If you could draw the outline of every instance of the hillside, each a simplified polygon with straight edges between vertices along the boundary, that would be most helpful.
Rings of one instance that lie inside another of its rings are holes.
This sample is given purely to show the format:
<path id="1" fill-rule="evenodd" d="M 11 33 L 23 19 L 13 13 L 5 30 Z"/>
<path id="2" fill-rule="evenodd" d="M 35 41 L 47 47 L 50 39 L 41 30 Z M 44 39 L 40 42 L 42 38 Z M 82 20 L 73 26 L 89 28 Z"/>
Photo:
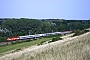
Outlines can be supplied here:
<path id="1" fill-rule="evenodd" d="M 30 19 L 22 18 L 18 19 L 14 18 L 12 19 L 6 18 L 8 19 L 2 18 L 4 19 L 0 19 L 0 42 L 6 42 L 6 39 L 10 37 L 19 36 L 24 36 L 30 34 L 32 35 L 37 34 L 49 33 L 53 32 L 70 31 L 68 30 L 74 31 L 78 29 L 82 30 L 85 29 L 90 28 L 90 20 L 71 20 L 57 19 L 44 19 L 40 20 L 36 19 Z"/>
<path id="2" fill-rule="evenodd" d="M 86 33 L 82 35 L 73 37 L 67 38 L 63 40 L 58 41 L 51 43 L 39 46 L 34 47 L 32 48 L 28 48 L 22 51 L 17 52 L 13 53 L 0 57 L 0 60 L 90 60 L 90 32 L 89 32 L 87 33 Z"/>

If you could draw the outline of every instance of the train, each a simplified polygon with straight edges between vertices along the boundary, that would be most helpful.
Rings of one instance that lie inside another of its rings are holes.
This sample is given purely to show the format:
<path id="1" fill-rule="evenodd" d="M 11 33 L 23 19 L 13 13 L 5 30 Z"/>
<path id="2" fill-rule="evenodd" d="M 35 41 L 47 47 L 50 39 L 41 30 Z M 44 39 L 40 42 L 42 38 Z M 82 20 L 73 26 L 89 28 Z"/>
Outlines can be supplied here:
<path id="1" fill-rule="evenodd" d="M 39 34 L 32 35 L 20 36 L 16 36 L 9 38 L 7 38 L 7 41 L 13 41 L 20 40 L 33 39 L 39 38 L 52 35 L 63 34 L 67 34 L 73 32 L 71 31 L 65 31 L 63 32 L 55 32 L 51 33 Z"/>

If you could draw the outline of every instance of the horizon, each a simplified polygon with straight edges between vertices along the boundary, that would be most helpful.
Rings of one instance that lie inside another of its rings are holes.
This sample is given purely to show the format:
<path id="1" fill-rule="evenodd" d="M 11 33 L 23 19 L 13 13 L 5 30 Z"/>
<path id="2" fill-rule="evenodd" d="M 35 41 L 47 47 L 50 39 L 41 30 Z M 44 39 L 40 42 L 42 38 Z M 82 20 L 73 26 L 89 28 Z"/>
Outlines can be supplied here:
<path id="1" fill-rule="evenodd" d="M 90 20 L 90 19 L 70 19 L 58 18 L 26 18 L 22 17 L 18 18 L 13 17 L 9 17 L 5 18 L 7 17 L 1 18 L 0 16 L 0 19 L 22 19 L 20 18 L 29 19 L 36 19 L 40 20 L 45 19 L 57 19 L 68 20 Z"/>
<path id="2" fill-rule="evenodd" d="M 30 19 L 41 19 L 39 20 L 44 19 L 58 19 L 69 20 L 90 20 L 90 19 L 71 19 L 59 18 L 35 18 L 23 17 L 0 17 L 0 19 L 5 19 L 3 18 L 10 19 L 14 19 L 12 18 L 17 19 L 22 19 L 20 18 Z"/>

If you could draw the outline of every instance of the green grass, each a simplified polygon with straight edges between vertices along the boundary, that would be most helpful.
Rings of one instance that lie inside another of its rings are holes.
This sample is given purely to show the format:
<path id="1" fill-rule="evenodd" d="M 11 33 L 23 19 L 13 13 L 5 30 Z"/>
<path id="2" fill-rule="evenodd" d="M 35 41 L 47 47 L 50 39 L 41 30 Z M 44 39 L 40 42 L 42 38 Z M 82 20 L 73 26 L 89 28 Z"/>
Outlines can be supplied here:
<path id="1" fill-rule="evenodd" d="M 0 53 L 1 53 L 12 50 L 25 47 L 34 45 L 39 43 L 43 41 L 47 41 L 51 39 L 52 38 L 41 38 L 43 39 L 39 39 L 32 41 L 28 42 L 18 43 L 13 45 L 9 45 L 0 47 Z"/>
<path id="2" fill-rule="evenodd" d="M 48 41 L 52 39 L 52 37 L 56 37 L 61 35 L 56 35 L 54 36 L 45 37 L 40 39 L 39 39 L 28 42 L 17 43 L 12 45 L 7 45 L 0 47 L 0 55 L 1 55 L 6 52 L 10 52 L 11 50 L 15 50 L 16 48 L 16 50 L 28 47 L 38 44 L 39 44 L 43 41 Z"/>

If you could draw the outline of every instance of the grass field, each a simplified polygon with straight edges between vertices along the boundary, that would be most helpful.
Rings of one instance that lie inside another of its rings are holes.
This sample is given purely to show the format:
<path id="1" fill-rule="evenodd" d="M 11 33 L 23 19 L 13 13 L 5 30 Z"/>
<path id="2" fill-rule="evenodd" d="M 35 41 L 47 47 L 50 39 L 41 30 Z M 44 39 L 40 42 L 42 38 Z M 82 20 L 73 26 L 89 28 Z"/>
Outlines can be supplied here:
<path id="1" fill-rule="evenodd" d="M 52 39 L 53 37 L 57 37 L 61 35 L 56 35 L 54 36 L 50 36 L 39 39 L 33 41 L 27 42 L 19 43 L 12 45 L 8 45 L 0 47 L 0 55 L 7 54 L 7 53 L 11 53 L 13 49 L 14 50 L 22 50 L 23 48 L 27 48 L 34 45 L 41 43 L 43 41 L 48 41 Z"/>
<path id="2" fill-rule="evenodd" d="M 90 60 L 90 32 L 89 32 L 87 33 L 86 33 L 82 35 L 70 38 L 65 39 L 63 40 L 57 41 L 52 43 L 39 46 L 34 49 L 28 50 L 28 49 L 25 51 L 23 51 L 16 53 L 13 54 L 13 53 L 10 55 L 4 56 L 0 59 L 5 60 L 5 59 L 10 60 Z"/>
<path id="3" fill-rule="evenodd" d="M 20 57 L 17 59 L 15 60 L 23 60 L 21 59 L 25 60 L 23 59 L 28 60 L 90 60 L 90 32 L 89 34 L 83 35 L 79 37 L 77 37 L 71 40 L 69 40 L 60 44 L 61 43 L 59 43 L 52 45 L 45 47 L 47 48 L 43 47 L 42 49 L 38 49 L 37 52 L 35 49 L 35 51 L 24 54 Z"/>

